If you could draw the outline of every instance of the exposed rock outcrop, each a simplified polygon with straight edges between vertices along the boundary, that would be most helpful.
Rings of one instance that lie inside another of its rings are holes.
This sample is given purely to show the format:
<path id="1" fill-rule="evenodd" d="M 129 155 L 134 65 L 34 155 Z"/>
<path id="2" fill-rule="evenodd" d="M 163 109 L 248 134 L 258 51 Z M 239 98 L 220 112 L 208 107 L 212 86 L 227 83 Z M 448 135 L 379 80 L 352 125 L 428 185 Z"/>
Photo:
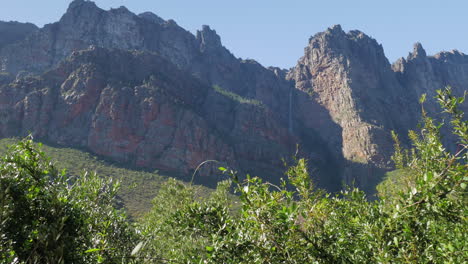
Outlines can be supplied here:
<path id="1" fill-rule="evenodd" d="M 427 56 L 425 51 L 420 43 L 415 43 L 413 52 L 409 54 L 406 60 L 402 58 L 392 65 L 399 81 L 406 89 L 415 93 L 419 96 L 425 93 L 430 98 L 436 95 L 435 91 L 442 88 L 447 85 L 451 86 L 455 94 L 461 95 L 468 90 L 468 56 L 456 50 L 448 52 L 441 52 L 433 56 Z M 428 111 L 436 112 L 438 108 L 432 101 L 428 101 L 427 104 Z M 466 105 L 462 105 L 463 109 L 467 109 Z"/>

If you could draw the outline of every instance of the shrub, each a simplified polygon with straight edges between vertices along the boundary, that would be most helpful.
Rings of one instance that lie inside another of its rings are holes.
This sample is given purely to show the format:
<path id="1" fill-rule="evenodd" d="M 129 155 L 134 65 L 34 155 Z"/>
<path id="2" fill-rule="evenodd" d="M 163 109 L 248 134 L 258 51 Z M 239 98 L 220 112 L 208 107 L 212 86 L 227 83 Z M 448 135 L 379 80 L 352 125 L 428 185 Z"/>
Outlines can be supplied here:
<path id="1" fill-rule="evenodd" d="M 2 160 L 0 168 L 0 258 L 2 263 L 102 263 L 121 263 L 121 258 L 133 248 L 136 235 L 126 220 L 125 215 L 114 209 L 113 204 L 118 185 L 113 184 L 111 180 L 106 181 L 93 174 L 85 174 L 77 178 L 68 178 L 64 170 L 60 172 L 56 168 L 42 152 L 34 146 L 31 139 L 26 139 L 11 147 L 8 153 Z"/>

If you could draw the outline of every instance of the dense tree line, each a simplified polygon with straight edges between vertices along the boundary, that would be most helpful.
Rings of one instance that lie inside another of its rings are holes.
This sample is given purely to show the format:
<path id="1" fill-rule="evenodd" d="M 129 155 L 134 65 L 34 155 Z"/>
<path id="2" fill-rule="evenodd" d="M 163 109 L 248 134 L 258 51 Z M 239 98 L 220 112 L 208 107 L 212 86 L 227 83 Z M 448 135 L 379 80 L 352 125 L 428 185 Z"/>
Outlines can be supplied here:
<path id="1" fill-rule="evenodd" d="M 468 124 L 458 106 L 464 99 L 452 96 L 450 89 L 438 92 L 438 99 L 443 109 L 451 118 L 450 126 L 459 139 L 457 151 L 453 154 L 445 149 L 441 140 L 440 129 L 442 125 L 424 113 L 420 130 L 408 133 L 413 145 L 412 149 L 403 149 L 395 135 L 395 154 L 393 158 L 398 171 L 378 185 L 379 199 L 369 202 L 365 193 L 355 188 L 349 188 L 334 196 L 316 188 L 310 179 L 306 160 L 298 159 L 285 173 L 286 178 L 280 186 L 269 184 L 256 177 L 239 180 L 235 172 L 227 168 L 219 168 L 227 177 L 209 197 L 200 196 L 193 186 L 170 179 L 159 191 L 148 214 L 134 223 L 130 223 L 122 212 L 114 209 L 115 195 L 118 185 L 93 174 L 86 174 L 73 179 L 60 172 L 28 138 L 11 147 L 10 153 L 3 158 L 0 167 L 0 257 L 3 263 L 465 263 L 468 258 L 467 194 L 466 189 L 468 178 Z"/>

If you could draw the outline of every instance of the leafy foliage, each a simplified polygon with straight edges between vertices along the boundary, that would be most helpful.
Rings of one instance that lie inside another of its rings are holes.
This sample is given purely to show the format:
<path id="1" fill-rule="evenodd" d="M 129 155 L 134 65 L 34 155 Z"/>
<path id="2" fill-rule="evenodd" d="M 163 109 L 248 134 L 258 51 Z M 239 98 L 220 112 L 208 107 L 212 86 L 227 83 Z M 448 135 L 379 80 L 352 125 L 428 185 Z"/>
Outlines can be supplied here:
<path id="1" fill-rule="evenodd" d="M 113 179 L 121 183 L 117 193 L 117 197 L 128 213 L 128 216 L 136 220 L 150 210 L 152 206 L 151 201 L 157 194 L 159 189 L 164 185 L 168 178 L 166 175 L 157 171 L 151 172 L 138 170 L 120 165 L 107 161 L 81 150 L 64 147 L 53 146 L 46 144 L 42 144 L 40 148 L 51 160 L 60 169 L 66 169 L 68 177 L 79 177 L 86 171 L 94 172 L 103 178 Z M 6 154 L 9 145 L 15 144 L 20 139 L 10 138 L 0 139 L 0 155 Z M 199 187 L 198 193 L 205 196 L 214 190 L 206 187 Z"/>
<path id="2" fill-rule="evenodd" d="M 105 261 L 109 263 L 120 262 L 120 257 L 132 248 L 136 234 L 126 220 L 125 215 L 114 209 L 113 205 L 118 186 L 110 180 L 104 180 L 93 174 L 84 174 L 76 178 L 67 177 L 65 171 L 59 171 L 42 152 L 37 150 L 30 139 L 25 139 L 12 147 L 6 156 L 2 160 L 0 167 L 0 258 L 2 263 L 101 263 Z"/>

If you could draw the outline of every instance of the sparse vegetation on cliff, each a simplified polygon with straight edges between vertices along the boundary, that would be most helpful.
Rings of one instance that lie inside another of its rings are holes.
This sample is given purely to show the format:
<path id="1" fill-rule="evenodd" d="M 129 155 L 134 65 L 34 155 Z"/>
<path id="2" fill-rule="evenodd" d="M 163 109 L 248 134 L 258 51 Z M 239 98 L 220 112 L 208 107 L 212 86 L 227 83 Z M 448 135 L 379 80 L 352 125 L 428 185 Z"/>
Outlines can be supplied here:
<path id="1" fill-rule="evenodd" d="M 253 99 L 249 98 L 245 98 L 237 94 L 222 88 L 218 85 L 213 85 L 213 89 L 220 94 L 221 94 L 231 99 L 232 100 L 242 104 L 249 104 L 261 107 L 264 107 L 262 103 L 260 101 Z"/>

